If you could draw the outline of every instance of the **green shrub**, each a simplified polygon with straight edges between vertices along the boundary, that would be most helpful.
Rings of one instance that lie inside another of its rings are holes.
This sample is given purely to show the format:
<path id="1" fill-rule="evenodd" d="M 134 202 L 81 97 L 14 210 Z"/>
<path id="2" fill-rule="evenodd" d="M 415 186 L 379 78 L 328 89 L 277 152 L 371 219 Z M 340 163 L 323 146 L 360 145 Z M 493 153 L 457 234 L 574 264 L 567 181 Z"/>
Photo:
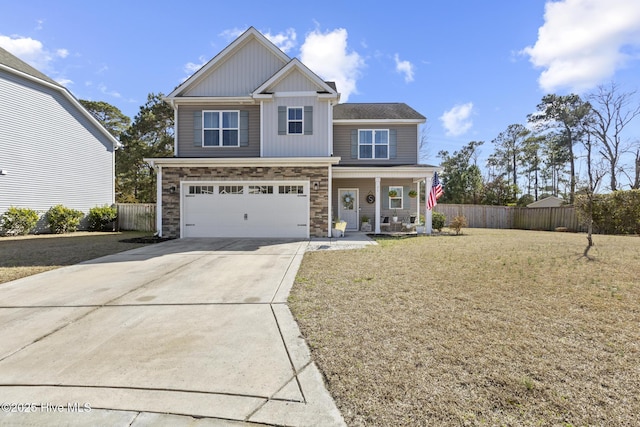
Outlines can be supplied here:
<path id="1" fill-rule="evenodd" d="M 593 217 L 594 231 L 601 234 L 640 234 L 640 190 L 630 190 L 626 191 L 617 191 L 607 194 L 597 194 L 593 196 Z M 580 220 L 586 224 L 589 218 L 589 198 L 585 195 L 576 196 L 575 205 Z"/>
<path id="2" fill-rule="evenodd" d="M 91 208 L 88 215 L 88 226 L 91 231 L 113 231 L 113 223 L 117 217 L 117 208 L 108 206 L 104 206 Z"/>
<path id="3" fill-rule="evenodd" d="M 80 221 L 84 214 L 80 211 L 69 208 L 62 205 L 57 205 L 49 209 L 45 215 L 47 221 L 51 232 L 59 234 L 76 231 Z"/>
<path id="4" fill-rule="evenodd" d="M 446 216 L 442 213 L 438 212 L 432 212 L 432 228 L 440 232 L 445 225 L 446 220 Z"/>
<path id="5" fill-rule="evenodd" d="M 456 235 L 457 235 L 461 234 L 462 230 L 462 228 L 467 226 L 467 224 L 466 217 L 465 217 L 461 215 L 453 218 L 454 219 L 450 222 L 449 227 L 454 230 Z"/>
<path id="6" fill-rule="evenodd" d="M 0 218 L 0 231 L 4 234 L 13 234 L 26 235 L 36 226 L 39 216 L 36 211 L 28 208 L 22 208 L 10 207 Z"/>

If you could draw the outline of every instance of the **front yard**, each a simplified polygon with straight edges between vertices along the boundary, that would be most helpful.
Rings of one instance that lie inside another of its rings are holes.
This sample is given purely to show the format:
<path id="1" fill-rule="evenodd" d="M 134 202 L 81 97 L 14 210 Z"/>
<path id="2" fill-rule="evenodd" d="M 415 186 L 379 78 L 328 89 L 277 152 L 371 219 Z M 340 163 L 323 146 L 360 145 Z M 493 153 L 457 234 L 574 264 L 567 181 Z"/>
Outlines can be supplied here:
<path id="1" fill-rule="evenodd" d="M 640 237 L 594 236 L 593 262 L 581 257 L 586 243 L 585 234 L 469 229 L 461 236 L 438 236 L 379 241 L 380 246 L 351 251 L 325 251 L 306 253 L 290 298 L 290 306 L 337 403 L 349 425 L 554 425 L 563 426 L 636 424 L 640 406 Z"/>
<path id="2" fill-rule="evenodd" d="M 33 235 L 9 237 L 0 237 L 0 284 L 45 271 L 77 263 L 99 257 L 143 246 L 141 243 L 126 243 L 121 240 L 136 238 L 148 235 L 150 233 L 138 232 L 115 232 L 111 233 L 93 232 L 75 232 L 77 233 L 61 234 Z"/>

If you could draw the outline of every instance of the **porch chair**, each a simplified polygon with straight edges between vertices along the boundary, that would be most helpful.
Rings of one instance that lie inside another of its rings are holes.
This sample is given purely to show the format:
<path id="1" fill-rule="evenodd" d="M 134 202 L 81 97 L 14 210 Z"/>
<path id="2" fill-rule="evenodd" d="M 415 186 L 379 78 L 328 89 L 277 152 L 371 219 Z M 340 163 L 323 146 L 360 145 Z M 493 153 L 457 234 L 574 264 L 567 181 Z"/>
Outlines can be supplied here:
<path id="1" fill-rule="evenodd" d="M 417 227 L 418 223 L 416 220 L 418 218 L 414 215 L 413 215 L 409 217 L 409 222 L 403 222 L 402 227 L 403 227 L 403 231 L 407 231 L 409 232 L 414 231 L 415 227 Z"/>
<path id="2" fill-rule="evenodd" d="M 334 225 L 334 231 L 335 237 L 344 237 L 347 224 L 347 222 L 345 221 L 339 221 L 341 222 L 336 222 Z"/>

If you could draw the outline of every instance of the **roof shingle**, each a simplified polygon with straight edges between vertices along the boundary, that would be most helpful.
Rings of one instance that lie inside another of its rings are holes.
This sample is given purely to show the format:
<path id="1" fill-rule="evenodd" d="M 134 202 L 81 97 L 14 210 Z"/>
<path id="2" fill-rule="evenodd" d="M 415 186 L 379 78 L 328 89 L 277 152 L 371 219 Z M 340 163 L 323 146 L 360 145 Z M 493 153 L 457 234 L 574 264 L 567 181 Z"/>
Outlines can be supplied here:
<path id="1" fill-rule="evenodd" d="M 333 111 L 334 120 L 426 120 L 425 117 L 404 103 L 345 103 L 335 105 Z"/>
<path id="2" fill-rule="evenodd" d="M 29 75 L 45 81 L 54 85 L 62 87 L 59 83 L 55 81 L 36 69 L 18 58 L 6 50 L 0 47 L 0 64 L 4 65 L 15 70 Z"/>

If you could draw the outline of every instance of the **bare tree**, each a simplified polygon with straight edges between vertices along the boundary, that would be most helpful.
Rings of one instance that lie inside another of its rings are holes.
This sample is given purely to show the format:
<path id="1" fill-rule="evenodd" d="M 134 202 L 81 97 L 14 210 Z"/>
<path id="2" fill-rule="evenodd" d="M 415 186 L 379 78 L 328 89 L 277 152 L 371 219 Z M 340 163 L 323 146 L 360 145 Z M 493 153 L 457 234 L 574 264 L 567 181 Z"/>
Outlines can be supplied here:
<path id="1" fill-rule="evenodd" d="M 640 114 L 640 104 L 633 103 L 633 98 L 636 92 L 620 92 L 618 86 L 612 81 L 608 86 L 599 86 L 596 93 L 590 94 L 588 98 L 592 106 L 592 120 L 589 127 L 589 133 L 596 137 L 599 143 L 599 153 L 607 162 L 610 179 L 610 188 L 613 192 L 619 188 L 617 176 L 620 170 L 619 164 L 621 156 L 629 147 L 624 146 L 623 135 L 624 128 Z"/>
<path id="2" fill-rule="evenodd" d="M 593 213 L 596 193 L 602 179 L 606 174 L 606 167 L 600 162 L 596 162 L 593 157 L 594 151 L 598 149 L 598 140 L 587 132 L 586 138 L 581 140 L 586 152 L 587 178 L 586 186 L 584 190 L 586 199 L 585 204 L 582 208 L 586 215 L 587 231 L 587 239 L 588 243 L 582 255 L 591 261 L 588 252 L 594 244 L 592 238 L 593 230 Z"/>
<path id="3" fill-rule="evenodd" d="M 640 140 L 636 140 L 631 146 L 627 152 L 633 156 L 633 163 L 632 170 L 633 175 L 624 168 L 621 169 L 622 174 L 626 176 L 629 181 L 630 189 L 640 189 Z"/>
<path id="4" fill-rule="evenodd" d="M 419 158 L 421 162 L 426 161 L 430 158 L 430 155 L 428 141 L 428 135 L 430 131 L 430 124 L 425 124 L 420 128 L 419 147 L 418 146 L 419 154 Z"/>

